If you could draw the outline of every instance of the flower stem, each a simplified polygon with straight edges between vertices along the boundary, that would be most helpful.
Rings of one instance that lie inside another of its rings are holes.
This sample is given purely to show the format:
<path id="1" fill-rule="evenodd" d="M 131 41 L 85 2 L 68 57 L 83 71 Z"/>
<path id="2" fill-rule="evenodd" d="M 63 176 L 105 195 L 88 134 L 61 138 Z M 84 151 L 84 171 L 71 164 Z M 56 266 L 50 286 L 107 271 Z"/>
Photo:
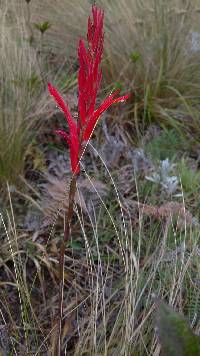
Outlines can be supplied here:
<path id="1" fill-rule="evenodd" d="M 70 236 L 70 232 L 71 222 L 73 215 L 73 208 L 75 195 L 76 191 L 77 176 L 75 173 L 72 178 L 70 183 L 69 196 L 69 203 L 64 222 L 64 237 L 61 243 L 60 251 L 59 268 L 59 308 L 58 312 L 57 333 L 58 337 L 57 338 L 57 345 L 56 350 L 57 348 L 56 356 L 61 356 L 61 351 L 62 333 L 62 329 L 63 307 L 63 301 L 64 279 L 64 261 L 66 246 L 69 240 Z"/>

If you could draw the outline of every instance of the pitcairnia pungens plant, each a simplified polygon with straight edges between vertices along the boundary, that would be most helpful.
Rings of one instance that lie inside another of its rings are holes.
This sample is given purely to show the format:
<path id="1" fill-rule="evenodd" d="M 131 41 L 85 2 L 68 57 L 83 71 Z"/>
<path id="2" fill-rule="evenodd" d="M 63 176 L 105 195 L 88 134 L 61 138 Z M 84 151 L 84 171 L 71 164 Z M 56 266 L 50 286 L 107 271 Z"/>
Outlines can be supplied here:
<path id="1" fill-rule="evenodd" d="M 87 146 L 89 140 L 102 113 L 113 104 L 125 101 L 129 98 L 130 94 L 118 97 L 119 90 L 115 90 L 109 94 L 98 108 L 96 108 L 96 100 L 102 77 L 102 73 L 100 66 L 103 52 L 104 40 L 103 24 L 104 20 L 104 12 L 95 6 L 92 6 L 92 16 L 88 20 L 88 27 L 87 36 L 88 46 L 86 47 L 83 39 L 80 39 L 78 49 L 79 68 L 78 77 L 78 120 L 76 121 L 71 114 L 66 103 L 53 85 L 49 83 L 48 88 L 50 93 L 63 113 L 67 121 L 69 129 L 68 132 L 61 130 L 56 131 L 67 143 L 69 147 L 70 153 L 72 176 L 70 184 L 68 207 L 64 221 L 64 237 L 62 241 L 60 250 L 59 273 L 59 308 L 57 324 L 57 333 L 58 331 L 56 350 L 56 356 L 61 355 L 61 339 L 62 329 L 63 307 L 64 268 L 64 262 L 65 248 L 70 236 L 70 228 L 73 212 L 73 208 L 77 179 L 80 173 L 80 161 Z"/>

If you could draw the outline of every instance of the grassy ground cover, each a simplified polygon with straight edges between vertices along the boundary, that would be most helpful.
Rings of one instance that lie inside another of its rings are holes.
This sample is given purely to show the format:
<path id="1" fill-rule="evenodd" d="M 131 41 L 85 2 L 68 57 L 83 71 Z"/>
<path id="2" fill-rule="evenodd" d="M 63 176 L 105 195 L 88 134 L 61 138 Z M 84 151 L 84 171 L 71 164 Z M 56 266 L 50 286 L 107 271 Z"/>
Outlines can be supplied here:
<path id="1" fill-rule="evenodd" d="M 123 103 L 110 109 L 101 120 L 82 161 L 72 225 L 72 236 L 65 253 L 64 290 L 63 351 L 70 355 L 160 355 L 161 350 L 155 330 L 155 297 L 161 298 L 185 315 L 196 334 L 200 333 L 199 203 L 200 187 L 199 105 L 200 101 L 200 30 L 198 26 L 200 13 L 198 1 L 169 0 L 148 1 L 126 0 L 118 1 L 100 0 L 96 4 L 105 10 L 105 47 L 102 67 L 103 77 L 99 101 L 113 88 L 121 88 L 121 93 L 132 92 L 128 105 Z M 0 226 L 1 235 L 0 272 L 1 296 L 0 317 L 1 355 L 52 355 L 56 341 L 55 324 L 58 305 L 59 248 L 63 235 L 63 216 L 67 206 L 70 175 L 69 152 L 53 131 L 63 127 L 63 116 L 54 103 L 47 90 L 47 82 L 52 82 L 62 93 L 75 117 L 77 116 L 77 44 L 80 37 L 86 38 L 87 19 L 91 9 L 91 1 L 81 0 L 16 1 L 3 1 L 0 11 L 1 34 L 0 39 Z"/>

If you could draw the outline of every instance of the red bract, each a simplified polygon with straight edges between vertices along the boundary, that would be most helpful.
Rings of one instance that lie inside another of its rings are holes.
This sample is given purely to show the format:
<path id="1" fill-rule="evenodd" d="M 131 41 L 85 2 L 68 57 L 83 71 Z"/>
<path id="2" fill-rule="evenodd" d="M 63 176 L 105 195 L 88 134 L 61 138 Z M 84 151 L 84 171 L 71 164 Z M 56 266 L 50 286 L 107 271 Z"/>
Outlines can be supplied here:
<path id="1" fill-rule="evenodd" d="M 80 172 L 79 159 L 79 145 L 80 147 L 79 138 L 77 124 L 71 115 L 66 104 L 61 96 L 53 86 L 52 86 L 49 82 L 48 87 L 50 93 L 54 98 L 60 108 L 63 112 L 67 120 L 69 127 L 69 133 L 68 135 L 65 131 L 59 130 L 57 130 L 56 133 L 63 137 L 69 146 L 70 150 L 70 156 L 71 162 L 72 172 L 77 174 Z"/>
<path id="2" fill-rule="evenodd" d="M 103 102 L 99 107 L 98 109 L 93 112 L 89 119 L 85 131 L 84 129 L 83 140 L 88 141 L 90 138 L 92 134 L 97 123 L 98 119 L 105 110 L 115 103 L 122 102 L 128 99 L 130 95 L 128 94 L 114 99 L 114 98 L 119 91 L 117 90 L 109 95 Z"/>
<path id="3" fill-rule="evenodd" d="M 113 104 L 127 100 L 129 96 L 128 94 L 117 98 L 115 97 L 120 91 L 116 91 L 110 94 L 97 109 L 95 109 L 97 93 L 101 83 L 102 75 L 100 67 L 102 56 L 104 39 L 103 28 L 103 23 L 104 15 L 103 11 L 94 6 L 92 8 L 92 12 L 93 20 L 89 16 L 88 23 L 88 30 L 87 34 L 88 44 L 87 50 L 82 39 L 79 41 L 78 54 L 79 61 L 78 86 L 78 92 L 79 96 L 78 103 L 79 119 L 77 124 L 71 115 L 65 102 L 55 88 L 50 84 L 48 85 L 49 91 L 66 117 L 69 127 L 69 134 L 63 131 L 59 130 L 56 132 L 63 137 L 70 147 L 70 152 L 72 171 L 74 173 L 79 173 L 80 169 L 79 164 L 79 157 L 81 148 L 84 141 L 88 141 L 91 136 L 99 118 L 103 112 Z"/>
<path id="4" fill-rule="evenodd" d="M 88 47 L 87 51 L 83 40 L 81 39 L 79 43 L 78 54 L 80 67 L 78 76 L 79 94 L 79 107 L 80 125 L 83 129 L 88 122 L 90 117 L 93 113 L 95 108 L 96 100 L 97 93 L 99 88 L 102 76 L 101 70 L 99 68 L 102 56 L 104 35 L 103 32 L 103 23 L 104 13 L 93 5 L 92 9 L 93 17 L 93 22 L 89 16 L 88 23 L 88 31 L 87 35 L 88 41 Z"/>
<path id="5" fill-rule="evenodd" d="M 79 88 L 79 112 L 80 124 L 83 134 L 82 138 L 85 142 L 89 140 L 97 123 L 98 119 L 104 111 L 114 103 L 125 101 L 130 96 L 128 95 L 113 99 L 118 93 L 120 91 L 116 91 L 108 96 L 99 107 L 99 108 L 95 110 L 96 98 L 102 77 L 102 73 L 100 69 L 100 64 L 102 56 L 104 36 L 103 31 L 103 23 L 104 13 L 95 6 L 92 7 L 93 18 L 93 22 L 89 16 L 88 23 L 88 31 L 87 35 L 88 41 L 88 49 L 86 50 L 83 40 L 80 40 L 78 52 L 80 65 L 78 78 Z"/>

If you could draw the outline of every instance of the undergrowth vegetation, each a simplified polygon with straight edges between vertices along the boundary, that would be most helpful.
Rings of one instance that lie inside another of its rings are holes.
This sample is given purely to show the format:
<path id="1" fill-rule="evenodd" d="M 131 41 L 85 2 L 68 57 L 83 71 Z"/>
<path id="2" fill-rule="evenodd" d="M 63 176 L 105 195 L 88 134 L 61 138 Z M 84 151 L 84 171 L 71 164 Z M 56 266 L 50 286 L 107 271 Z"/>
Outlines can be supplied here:
<path id="1" fill-rule="evenodd" d="M 199 258 L 200 170 L 199 122 L 200 92 L 200 36 L 199 21 L 200 11 L 198 1 L 169 0 L 147 1 L 128 0 L 116 1 L 100 0 L 95 3 L 105 11 L 105 46 L 102 67 L 103 79 L 99 101 L 111 90 L 119 88 L 122 94 L 132 92 L 128 105 L 123 103 L 110 109 L 100 123 L 81 163 L 81 175 L 78 179 L 71 238 L 68 242 L 65 255 L 62 339 L 63 350 L 69 355 L 161 355 L 161 348 L 155 326 L 155 298 L 162 299 L 186 316 L 195 334 L 200 335 L 200 270 Z M 60 88 L 73 116 L 77 117 L 77 73 L 79 65 L 76 50 L 79 37 L 86 38 L 86 25 L 92 1 L 84 0 L 31 0 L 2 2 L 0 12 L 0 193 L 0 234 L 1 238 L 0 271 L 1 298 L 0 313 L 0 353 L 7 355 L 53 355 L 56 342 L 56 319 L 58 311 L 59 250 L 63 235 L 63 216 L 67 207 L 70 179 L 70 166 L 69 153 L 53 130 L 64 127 L 63 116 L 47 93 L 47 81 Z"/>
<path id="2" fill-rule="evenodd" d="M 22 17 L 21 21 L 15 13 L 13 7 L 5 7 L 0 11 L 1 41 L 0 45 L 1 51 L 0 65 L 1 69 L 0 106 L 0 178 L 1 182 L 8 180 L 11 184 L 17 181 L 19 174 L 23 174 L 25 162 L 25 156 L 32 138 L 31 127 L 34 127 L 34 113 L 38 92 L 34 93 L 33 84 L 37 75 L 37 65 L 35 56 L 26 37 L 25 26 L 25 21 Z M 30 116 L 32 116 L 30 121 Z"/>

